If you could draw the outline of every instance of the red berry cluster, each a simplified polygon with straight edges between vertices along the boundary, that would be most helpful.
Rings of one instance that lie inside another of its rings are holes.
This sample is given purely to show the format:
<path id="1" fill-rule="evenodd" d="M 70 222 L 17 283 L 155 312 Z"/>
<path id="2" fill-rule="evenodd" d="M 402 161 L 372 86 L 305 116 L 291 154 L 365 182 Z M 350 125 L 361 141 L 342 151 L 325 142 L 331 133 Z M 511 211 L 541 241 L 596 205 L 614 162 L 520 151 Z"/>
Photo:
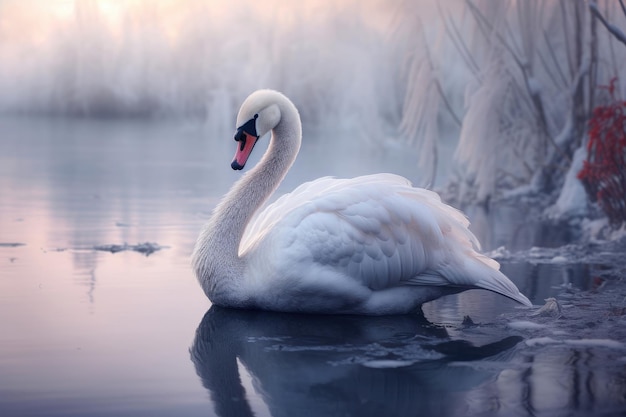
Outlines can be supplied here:
<path id="1" fill-rule="evenodd" d="M 589 123 L 589 141 L 587 145 L 588 156 L 581 171 L 577 175 L 583 184 L 592 201 L 597 201 L 613 226 L 620 226 L 626 219 L 626 102 L 615 99 L 615 84 L 616 80 L 614 77 L 609 86 L 602 87 L 607 89 L 612 99 L 611 104 L 595 107 Z"/>

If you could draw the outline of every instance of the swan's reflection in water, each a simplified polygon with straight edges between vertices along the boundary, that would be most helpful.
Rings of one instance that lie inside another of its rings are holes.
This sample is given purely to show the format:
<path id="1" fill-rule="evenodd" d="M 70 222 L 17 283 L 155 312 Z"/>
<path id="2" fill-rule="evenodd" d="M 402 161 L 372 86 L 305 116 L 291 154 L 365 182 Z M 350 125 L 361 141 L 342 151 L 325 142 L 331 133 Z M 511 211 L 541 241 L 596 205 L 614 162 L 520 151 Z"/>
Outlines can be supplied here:
<path id="1" fill-rule="evenodd" d="M 475 360 L 496 355 L 506 355 L 506 351 L 517 344 L 522 338 L 513 336 L 479 347 L 463 341 L 450 341 L 445 329 L 431 324 L 421 315 L 382 317 L 328 316 L 294 315 L 263 312 L 230 310 L 212 307 L 205 315 L 198 329 L 191 351 L 191 357 L 204 386 L 209 390 L 217 414 L 221 416 L 250 416 L 256 413 L 249 401 L 251 393 L 246 393 L 240 374 L 240 365 L 251 376 L 254 388 L 273 416 L 370 416 L 443 415 L 460 414 L 467 406 L 466 396 L 474 387 L 496 377 L 497 371 L 477 369 L 465 366 L 450 366 L 451 361 Z"/>

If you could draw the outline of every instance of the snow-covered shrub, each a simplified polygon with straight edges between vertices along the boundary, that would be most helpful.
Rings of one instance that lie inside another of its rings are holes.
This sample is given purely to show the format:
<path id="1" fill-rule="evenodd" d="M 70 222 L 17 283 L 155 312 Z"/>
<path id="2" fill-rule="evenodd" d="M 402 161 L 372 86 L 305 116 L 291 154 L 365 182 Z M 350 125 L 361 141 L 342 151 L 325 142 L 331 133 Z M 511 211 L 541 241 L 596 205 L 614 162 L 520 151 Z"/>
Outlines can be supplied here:
<path id="1" fill-rule="evenodd" d="M 606 83 L 625 66 L 626 58 L 624 51 L 614 47 L 615 40 L 598 26 L 586 0 L 547 0 L 527 1 L 505 0 L 465 0 L 467 14 L 444 16 L 445 29 L 467 69 L 475 77 L 465 90 L 466 96 L 464 111 L 459 114 L 462 124 L 456 158 L 458 173 L 449 182 L 446 197 L 460 204 L 485 203 L 494 199 L 518 197 L 524 194 L 538 197 L 543 207 L 548 207 L 561 197 L 559 206 L 575 197 L 562 187 L 577 183 L 575 176 L 580 168 L 572 169 L 576 150 L 582 146 L 587 133 L 588 123 L 598 99 L 597 85 Z M 616 12 L 616 3 L 608 1 L 600 6 L 604 13 Z M 578 209 L 561 213 L 580 213 L 582 205 L 577 205 Z M 610 25 L 613 34 L 619 30 L 616 25 Z"/>
<path id="2" fill-rule="evenodd" d="M 597 106 L 594 110 L 589 123 L 589 140 L 587 145 L 588 157 L 577 177 L 582 181 L 591 200 L 597 201 L 606 214 L 611 224 L 618 227 L 626 221 L 626 101 L 615 99 L 615 78 L 608 88 L 612 100 L 609 104 Z"/>
<path id="3" fill-rule="evenodd" d="M 460 174 L 451 180 L 448 197 L 463 203 L 485 202 L 511 194 L 512 188 L 550 195 L 561 186 L 573 152 L 579 145 L 580 125 L 584 125 L 584 97 L 588 93 L 578 87 L 591 85 L 582 81 L 590 59 L 586 59 L 587 50 L 575 47 L 576 43 L 583 43 L 582 25 L 589 21 L 582 3 L 562 1 L 517 2 L 513 1 L 465 0 L 470 19 L 456 23 L 452 18 L 448 19 L 447 31 L 466 65 L 474 75 L 474 82 L 468 85 L 459 143 L 455 156 Z M 463 23 L 466 27 L 466 34 L 458 30 Z"/>
<path id="4" fill-rule="evenodd" d="M 460 180 L 460 200 L 465 201 L 484 202 L 500 192 L 521 186 L 530 181 L 541 160 L 542 142 L 534 139 L 541 136 L 535 114 L 523 103 L 523 98 L 519 97 L 518 82 L 507 63 L 496 56 L 495 62 L 485 72 L 484 77 L 487 81 L 482 83 L 469 96 L 455 158 L 460 165 L 464 176 Z"/>

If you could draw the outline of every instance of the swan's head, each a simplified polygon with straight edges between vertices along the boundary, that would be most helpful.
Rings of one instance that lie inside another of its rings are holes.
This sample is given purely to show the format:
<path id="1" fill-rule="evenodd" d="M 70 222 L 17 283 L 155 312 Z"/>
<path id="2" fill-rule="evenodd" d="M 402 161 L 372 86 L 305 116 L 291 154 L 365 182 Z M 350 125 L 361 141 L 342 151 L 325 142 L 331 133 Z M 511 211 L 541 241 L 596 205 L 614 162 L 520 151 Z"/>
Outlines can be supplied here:
<path id="1" fill-rule="evenodd" d="M 242 170 L 258 139 L 266 134 L 275 127 L 280 122 L 281 116 L 280 108 L 276 103 L 277 96 L 282 96 L 280 93 L 269 90 L 260 90 L 251 94 L 243 103 L 239 111 L 237 119 L 237 127 L 234 138 L 239 144 L 233 161 L 231 167 L 236 170 Z"/>

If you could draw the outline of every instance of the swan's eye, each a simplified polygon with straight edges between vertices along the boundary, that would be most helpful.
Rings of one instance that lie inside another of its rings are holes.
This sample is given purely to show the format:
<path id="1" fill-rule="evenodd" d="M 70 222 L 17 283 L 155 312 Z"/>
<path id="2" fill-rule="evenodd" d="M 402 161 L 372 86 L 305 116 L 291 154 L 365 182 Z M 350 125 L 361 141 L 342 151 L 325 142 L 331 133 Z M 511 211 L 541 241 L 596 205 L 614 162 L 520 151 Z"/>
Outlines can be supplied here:
<path id="1" fill-rule="evenodd" d="M 256 116 L 245 123 L 237 129 L 237 133 L 235 135 L 235 140 L 240 141 L 244 139 L 244 132 L 251 136 L 258 137 L 256 126 Z M 257 116 L 259 115 L 254 115 Z"/>

